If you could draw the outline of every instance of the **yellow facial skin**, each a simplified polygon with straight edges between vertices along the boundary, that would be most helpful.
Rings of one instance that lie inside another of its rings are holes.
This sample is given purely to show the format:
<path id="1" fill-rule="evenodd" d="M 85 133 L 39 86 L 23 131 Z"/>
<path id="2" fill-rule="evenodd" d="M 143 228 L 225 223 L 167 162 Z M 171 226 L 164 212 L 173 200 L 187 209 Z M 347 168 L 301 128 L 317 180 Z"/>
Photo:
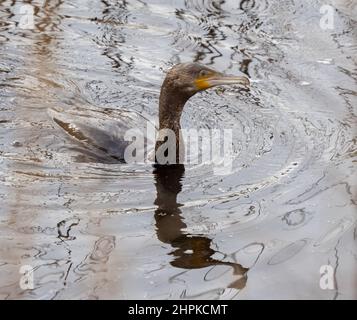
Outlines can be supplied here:
<path id="1" fill-rule="evenodd" d="M 202 77 L 198 77 L 195 81 L 195 84 L 197 88 L 199 91 L 208 89 L 208 88 L 212 87 L 212 85 L 209 80 L 214 76 L 214 74 L 210 74 Z"/>
<path id="2" fill-rule="evenodd" d="M 215 86 L 222 85 L 230 85 L 235 84 L 244 85 L 242 86 L 247 87 L 251 84 L 248 78 L 244 76 L 235 76 L 225 75 L 217 72 L 217 73 L 212 72 L 206 75 L 197 77 L 195 80 L 195 85 L 198 91 L 206 90 L 207 89 Z"/>

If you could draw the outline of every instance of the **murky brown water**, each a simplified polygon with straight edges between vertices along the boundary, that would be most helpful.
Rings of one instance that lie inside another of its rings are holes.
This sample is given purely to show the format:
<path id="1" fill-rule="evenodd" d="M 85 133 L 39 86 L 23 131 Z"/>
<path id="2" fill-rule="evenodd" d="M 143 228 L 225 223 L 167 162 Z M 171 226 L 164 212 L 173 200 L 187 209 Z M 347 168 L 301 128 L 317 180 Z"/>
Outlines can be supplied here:
<path id="1" fill-rule="evenodd" d="M 110 1 L 89 0 L 63 1 L 26 1 L 35 8 L 35 29 L 21 29 L 19 11 L 25 1 L 3 0 L 0 4 L 0 266 L 0 299 L 204 298 L 215 299 L 295 298 L 357 299 L 356 155 L 357 55 L 357 6 L 354 0 L 326 1 L 334 7 L 334 29 L 323 30 L 320 26 L 320 7 L 326 2 L 294 0 L 272 1 L 234 0 Z M 213 176 L 211 167 L 195 165 L 156 170 L 151 166 L 119 164 L 102 149 L 82 142 L 79 134 L 71 138 L 53 118 L 55 113 L 69 123 L 85 119 L 86 125 L 100 130 L 104 138 L 110 136 L 112 127 L 123 122 L 122 116 L 129 109 L 134 117 L 124 122 L 139 125 L 140 117 L 157 118 L 159 89 L 166 69 L 180 61 L 198 61 L 232 74 L 243 72 L 255 81 L 249 93 L 233 87 L 203 93 L 194 97 L 186 107 L 182 121 L 184 128 L 233 128 L 236 155 L 232 173 L 225 176 Z M 334 267 L 335 290 L 320 289 L 320 268 L 323 264 Z M 22 290 L 19 285 L 21 265 L 31 265 L 34 269 L 34 290 Z"/>

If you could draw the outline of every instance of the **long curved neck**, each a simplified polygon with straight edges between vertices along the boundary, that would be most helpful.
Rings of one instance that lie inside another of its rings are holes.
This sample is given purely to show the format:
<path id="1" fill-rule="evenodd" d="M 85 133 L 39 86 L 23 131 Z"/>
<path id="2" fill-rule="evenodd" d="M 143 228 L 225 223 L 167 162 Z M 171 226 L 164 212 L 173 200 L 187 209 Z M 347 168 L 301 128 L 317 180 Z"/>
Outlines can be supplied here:
<path id="1" fill-rule="evenodd" d="M 159 130 L 168 129 L 172 130 L 176 137 L 176 160 L 178 160 L 180 152 L 182 152 L 183 142 L 180 132 L 181 127 L 180 125 L 180 121 L 183 109 L 185 104 L 189 98 L 189 97 L 179 92 L 172 87 L 169 82 L 165 80 L 162 86 L 160 95 L 159 104 Z M 156 145 L 155 150 L 157 151 L 158 147 L 164 143 L 164 141 L 156 141 Z"/>
<path id="2" fill-rule="evenodd" d="M 180 120 L 181 116 L 184 106 L 187 101 L 189 97 L 181 93 L 176 91 L 175 88 L 171 88 L 168 82 L 164 80 L 161 90 L 159 102 L 159 121 L 160 129 L 170 129 L 175 131 L 180 129 Z"/>

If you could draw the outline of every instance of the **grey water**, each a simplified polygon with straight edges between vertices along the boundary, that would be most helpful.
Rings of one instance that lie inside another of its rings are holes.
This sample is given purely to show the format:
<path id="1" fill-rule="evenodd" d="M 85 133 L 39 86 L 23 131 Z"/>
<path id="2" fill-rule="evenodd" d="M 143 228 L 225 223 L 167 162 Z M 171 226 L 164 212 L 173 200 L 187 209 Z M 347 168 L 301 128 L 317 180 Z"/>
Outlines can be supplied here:
<path id="1" fill-rule="evenodd" d="M 72 0 L 34 1 L 0 0 L 0 299 L 357 299 L 356 122 L 357 88 L 357 2 L 352 0 L 258 0 Z M 182 120 L 182 128 L 232 128 L 234 158 L 232 171 L 225 175 L 214 175 L 210 165 L 189 165 L 155 169 L 151 164 L 124 164 L 109 156 L 101 137 L 110 137 L 113 128 L 124 123 L 139 127 L 141 119 L 157 119 L 160 87 L 167 70 L 177 62 L 195 61 L 229 74 L 244 74 L 253 80 L 249 91 L 232 86 L 200 92 L 187 103 Z M 33 287 L 24 289 L 21 285 L 21 266 L 33 267 Z M 22 28 L 23 5 L 34 11 L 34 28 Z M 84 133 L 75 129 L 75 122 L 97 130 L 92 144 L 82 138 Z M 332 25 L 324 25 L 324 4 L 332 7 Z M 332 270 L 330 287 L 326 288 L 323 284 L 325 265 Z"/>

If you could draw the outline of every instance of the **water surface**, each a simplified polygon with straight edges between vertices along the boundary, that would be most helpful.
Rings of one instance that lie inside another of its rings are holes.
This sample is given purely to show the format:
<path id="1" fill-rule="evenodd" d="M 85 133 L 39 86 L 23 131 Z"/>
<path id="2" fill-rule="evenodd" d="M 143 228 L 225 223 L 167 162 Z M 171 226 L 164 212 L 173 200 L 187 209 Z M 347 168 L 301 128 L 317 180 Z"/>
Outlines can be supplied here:
<path id="1" fill-rule="evenodd" d="M 357 299 L 356 157 L 357 53 L 357 6 L 353 0 L 326 1 L 333 6 L 334 27 L 326 30 L 320 26 L 322 0 L 252 1 L 214 0 L 133 0 L 19 1 L 1 0 L 0 6 L 0 299 L 178 299 L 264 299 L 271 298 L 316 299 Z M 190 100 L 185 109 L 182 121 L 183 128 L 231 128 L 234 133 L 233 145 L 235 154 L 232 173 L 224 176 L 213 175 L 211 166 L 188 165 L 168 169 L 148 165 L 121 164 L 101 147 L 100 133 L 94 136 L 94 145 L 81 139 L 81 133 L 67 126 L 77 121 L 110 136 L 113 128 L 122 123 L 139 126 L 143 117 L 151 120 L 157 118 L 159 89 L 166 71 L 177 62 L 196 61 L 231 74 L 245 74 L 255 81 L 249 92 L 232 87 L 200 93 Z M 21 290 L 19 270 L 24 264 L 34 267 L 34 290 Z M 329 264 L 334 268 L 334 290 L 320 289 L 320 267 Z M 34 30 L 22 29 L 20 11 L 25 2 L 35 9 Z"/>

